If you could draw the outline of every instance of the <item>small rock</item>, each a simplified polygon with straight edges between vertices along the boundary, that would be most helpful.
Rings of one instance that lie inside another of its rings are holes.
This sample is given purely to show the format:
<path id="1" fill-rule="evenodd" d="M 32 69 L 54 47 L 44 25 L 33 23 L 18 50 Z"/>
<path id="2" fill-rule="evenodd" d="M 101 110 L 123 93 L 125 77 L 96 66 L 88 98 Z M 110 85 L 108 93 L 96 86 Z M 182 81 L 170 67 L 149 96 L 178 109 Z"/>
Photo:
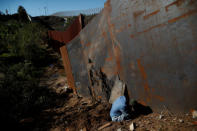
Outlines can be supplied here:
<path id="1" fill-rule="evenodd" d="M 173 121 L 176 121 L 178 119 L 174 118 Z"/>
<path id="2" fill-rule="evenodd" d="M 67 92 L 68 87 L 66 84 L 64 87 L 65 92 L 66 90 Z"/>
<path id="3" fill-rule="evenodd" d="M 120 80 L 118 76 L 117 76 L 113 87 L 111 91 L 111 95 L 109 100 L 109 104 L 110 102 L 111 104 L 119 97 L 124 95 L 125 87 L 125 83 L 122 83 L 124 82 Z"/>
<path id="4" fill-rule="evenodd" d="M 164 116 L 163 115 L 159 115 L 159 120 L 161 120 Z"/>
<path id="5" fill-rule="evenodd" d="M 193 119 L 197 118 L 197 111 L 195 110 L 193 110 L 192 113 L 192 118 L 195 118 Z"/>
<path id="6" fill-rule="evenodd" d="M 120 128 L 118 129 L 117 130 L 117 131 L 121 131 L 121 128 Z"/>
<path id="7" fill-rule="evenodd" d="M 135 127 L 134 128 L 134 123 L 131 123 L 129 127 L 130 131 L 134 131 Z"/>
<path id="8" fill-rule="evenodd" d="M 67 121 L 64 122 L 66 126 L 68 123 Z"/>
<path id="9" fill-rule="evenodd" d="M 185 122 L 181 119 L 179 119 L 179 122 L 181 123 Z"/>

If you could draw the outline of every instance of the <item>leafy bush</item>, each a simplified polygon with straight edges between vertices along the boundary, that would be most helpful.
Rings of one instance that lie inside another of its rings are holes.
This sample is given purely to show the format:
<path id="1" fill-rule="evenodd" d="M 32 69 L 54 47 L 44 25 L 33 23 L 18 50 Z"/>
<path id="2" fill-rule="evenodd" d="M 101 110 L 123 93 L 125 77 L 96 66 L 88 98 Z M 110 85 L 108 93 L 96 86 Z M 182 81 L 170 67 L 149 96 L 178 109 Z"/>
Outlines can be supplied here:
<path id="1" fill-rule="evenodd" d="M 40 77 L 43 75 L 44 67 L 48 65 L 53 58 L 48 54 L 46 45 L 47 35 L 47 30 L 37 23 L 28 23 L 15 20 L 10 20 L 5 22 L 0 20 L 0 102 L 1 106 L 0 111 L 0 117 L 3 119 L 7 118 L 13 120 L 18 121 L 32 112 L 35 112 L 36 109 L 41 109 L 45 104 L 46 100 L 50 99 L 50 91 L 46 89 L 46 87 L 39 87 Z"/>

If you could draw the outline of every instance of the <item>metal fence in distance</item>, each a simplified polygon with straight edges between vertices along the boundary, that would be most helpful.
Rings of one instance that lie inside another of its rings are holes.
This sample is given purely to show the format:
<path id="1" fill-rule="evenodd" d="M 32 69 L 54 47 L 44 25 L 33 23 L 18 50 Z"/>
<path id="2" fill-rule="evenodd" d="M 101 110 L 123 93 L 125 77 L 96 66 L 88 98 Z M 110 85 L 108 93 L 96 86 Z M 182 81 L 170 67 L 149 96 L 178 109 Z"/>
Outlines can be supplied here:
<path id="1" fill-rule="evenodd" d="M 54 16 L 67 17 L 72 16 L 77 16 L 81 14 L 88 15 L 92 15 L 97 14 L 101 12 L 103 8 L 93 8 L 93 9 L 79 10 L 70 11 L 66 11 L 58 12 L 51 15 Z"/>

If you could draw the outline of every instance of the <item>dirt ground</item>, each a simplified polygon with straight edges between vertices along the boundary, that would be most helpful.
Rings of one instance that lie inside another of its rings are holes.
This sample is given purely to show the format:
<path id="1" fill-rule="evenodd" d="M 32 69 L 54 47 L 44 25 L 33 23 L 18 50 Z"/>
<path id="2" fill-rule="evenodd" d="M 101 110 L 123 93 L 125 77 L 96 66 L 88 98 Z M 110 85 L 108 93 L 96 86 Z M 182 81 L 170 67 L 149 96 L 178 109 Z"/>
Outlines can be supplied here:
<path id="1" fill-rule="evenodd" d="M 197 131 L 197 125 L 193 122 L 195 121 L 190 114 L 186 114 L 177 116 L 168 112 L 167 110 L 162 112 L 162 118 L 160 113 L 153 113 L 146 115 L 141 115 L 133 119 L 127 121 L 121 122 L 111 122 L 109 114 L 110 109 L 110 105 L 107 103 L 93 103 L 87 99 L 79 98 L 70 93 L 65 101 L 65 103 L 58 107 L 51 109 L 44 110 L 40 115 L 33 117 L 34 125 L 32 128 L 36 128 L 33 130 L 39 130 L 62 131 L 95 131 L 104 125 L 108 123 L 108 126 L 100 130 L 107 131 L 128 131 L 131 123 L 134 123 L 135 129 L 136 131 L 140 130 L 147 131 L 147 130 L 154 131 L 164 131 L 168 130 L 172 131 L 176 130 L 180 130 Z"/>
<path id="2" fill-rule="evenodd" d="M 142 112 L 133 112 L 133 116 L 131 120 L 126 121 L 122 122 L 111 122 L 109 114 L 111 106 L 109 103 L 92 102 L 90 98 L 80 98 L 74 95 L 68 87 L 66 77 L 62 66 L 50 65 L 47 70 L 47 72 L 41 83 L 42 85 L 44 84 L 48 85 L 49 88 L 54 90 L 54 91 L 61 96 L 58 98 L 54 98 L 55 103 L 56 101 L 56 106 L 44 110 L 39 114 L 32 116 L 33 117 L 23 119 L 21 122 L 25 130 L 44 131 L 94 131 L 98 130 L 105 131 L 126 131 L 130 130 L 130 126 L 133 122 L 135 131 L 149 131 L 147 130 L 154 131 L 164 131 L 168 130 L 173 131 L 184 130 L 193 131 L 197 131 L 197 119 L 192 119 L 191 113 L 175 115 L 166 109 L 159 113 L 154 112 L 149 114 L 145 114 L 141 111 Z M 137 113 L 138 115 L 134 114 Z"/>

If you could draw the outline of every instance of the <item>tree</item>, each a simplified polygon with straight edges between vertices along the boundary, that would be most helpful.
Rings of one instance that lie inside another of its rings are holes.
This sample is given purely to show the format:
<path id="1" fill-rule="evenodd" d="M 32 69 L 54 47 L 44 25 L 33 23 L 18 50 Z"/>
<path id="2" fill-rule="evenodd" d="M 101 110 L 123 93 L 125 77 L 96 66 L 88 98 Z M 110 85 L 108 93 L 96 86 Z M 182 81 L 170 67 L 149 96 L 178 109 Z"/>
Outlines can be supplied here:
<path id="1" fill-rule="evenodd" d="M 5 13 L 6 11 L 6 15 L 8 15 L 8 10 L 6 9 Z"/>
<path id="2" fill-rule="evenodd" d="M 5 14 L 1 11 L 0 10 L 0 15 L 4 15 Z"/>
<path id="3" fill-rule="evenodd" d="M 26 11 L 24 7 L 23 6 L 19 6 L 18 9 L 19 20 L 23 22 L 28 22 L 29 21 L 27 12 Z"/>

